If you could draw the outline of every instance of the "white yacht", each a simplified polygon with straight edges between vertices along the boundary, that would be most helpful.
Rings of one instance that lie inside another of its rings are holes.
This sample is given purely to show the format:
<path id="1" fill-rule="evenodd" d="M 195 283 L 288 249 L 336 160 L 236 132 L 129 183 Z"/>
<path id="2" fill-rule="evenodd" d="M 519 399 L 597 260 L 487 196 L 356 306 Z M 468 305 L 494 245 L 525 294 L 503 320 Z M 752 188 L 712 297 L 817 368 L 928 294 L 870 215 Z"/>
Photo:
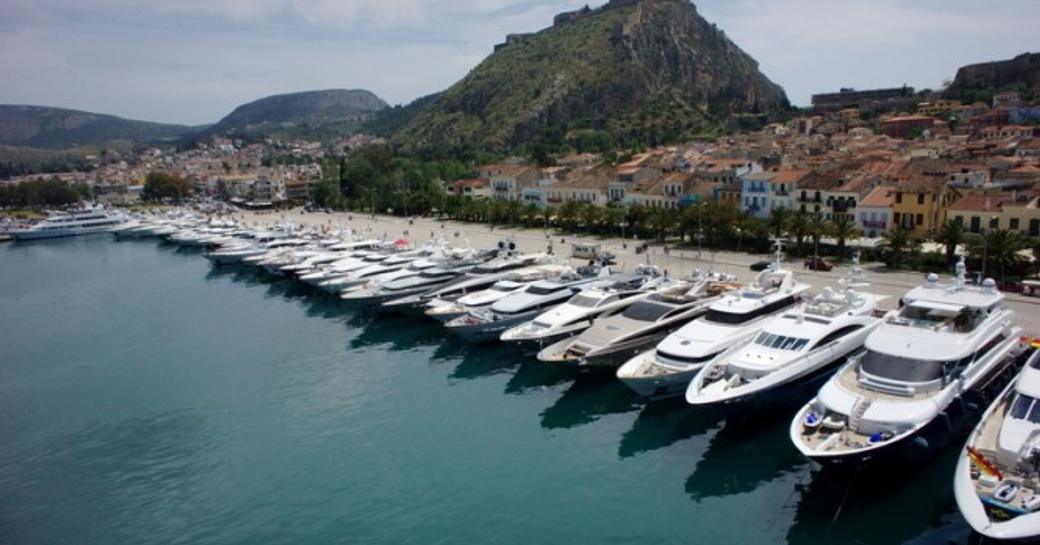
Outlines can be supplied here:
<path id="1" fill-rule="evenodd" d="M 394 255 L 349 272 L 345 275 L 323 282 L 319 287 L 328 292 L 343 295 L 356 291 L 379 288 L 383 284 L 419 275 L 422 271 L 437 267 L 449 257 L 439 251 L 426 256 L 419 256 L 414 254 L 404 255 Z M 377 255 L 365 258 L 366 262 L 378 259 Z"/>
<path id="2" fill-rule="evenodd" d="M 1013 324 L 1014 313 L 1004 306 L 1004 297 L 991 278 L 978 287 L 965 284 L 964 260 L 957 264 L 957 276 L 953 284 L 939 284 L 937 275 L 929 274 L 924 285 L 911 290 L 904 296 L 902 309 L 888 312 L 880 325 L 866 338 L 864 353 L 851 358 L 798 413 L 790 425 L 790 438 L 803 455 L 823 463 L 860 462 L 884 457 L 920 457 L 949 442 L 966 422 L 970 406 L 986 396 L 988 390 L 1002 388 L 1016 357 L 1023 349 L 1019 339 L 1022 330 Z"/>
<path id="3" fill-rule="evenodd" d="M 719 273 L 702 274 L 696 270 L 691 277 L 663 285 L 649 297 L 625 308 L 622 312 L 596 321 L 579 335 L 561 340 L 542 349 L 536 356 L 540 361 L 556 364 L 581 371 L 614 369 L 636 354 L 657 343 L 671 332 L 706 312 L 711 304 L 718 300 L 721 294 L 736 287 L 732 276 Z"/>
<path id="4" fill-rule="evenodd" d="M 856 291 L 856 287 L 865 285 L 861 280 L 862 271 L 857 258 L 849 274 L 840 281 L 841 288 L 836 291 L 826 287 L 821 293 L 793 308 L 768 319 L 752 339 L 734 346 L 703 366 L 690 383 L 686 391 L 686 401 L 693 405 L 755 405 L 760 408 L 769 402 L 781 403 L 811 397 L 821 382 L 851 355 L 861 351 L 866 337 L 881 322 L 875 315 L 878 303 L 886 297 Z"/>
<path id="5" fill-rule="evenodd" d="M 523 289 L 537 281 L 561 275 L 568 267 L 552 263 L 533 266 L 515 270 L 510 270 L 497 274 L 475 276 L 472 271 L 459 280 L 425 294 L 424 297 L 429 299 L 423 308 L 425 315 L 442 323 L 446 323 L 471 312 L 487 308 L 507 295 Z M 493 282 L 488 288 L 487 282 Z"/>
<path id="6" fill-rule="evenodd" d="M 367 308 L 378 307 L 384 302 L 432 290 L 458 278 L 481 263 L 480 259 L 464 253 L 463 255 L 437 261 L 435 266 L 427 268 L 416 274 L 372 285 L 359 289 L 342 293 L 340 299 L 346 302 L 360 305 Z"/>
<path id="7" fill-rule="evenodd" d="M 498 340 L 516 345 L 523 353 L 535 354 L 546 346 L 580 333 L 592 325 L 595 320 L 614 315 L 635 303 L 651 296 L 654 289 L 667 280 L 655 267 L 647 265 L 638 267 L 636 271 L 636 282 L 621 282 L 606 286 L 583 290 L 563 304 L 550 309 L 536 316 L 531 320 L 512 327 L 502 333 Z"/>
<path id="8" fill-rule="evenodd" d="M 9 232 L 15 239 L 21 241 L 72 236 L 106 232 L 126 221 L 126 216 L 106 211 L 100 208 L 93 208 L 66 212 L 53 213 L 43 220 L 27 228 L 13 230 Z"/>
<path id="9" fill-rule="evenodd" d="M 472 312 L 445 323 L 446 328 L 468 341 L 476 343 L 489 342 L 498 339 L 503 331 L 513 326 L 531 319 L 547 309 L 560 305 L 582 290 L 591 287 L 590 284 L 598 280 L 603 281 L 609 277 L 609 268 L 583 267 L 576 270 L 569 270 L 558 276 L 533 283 L 521 291 L 512 294 L 492 304 L 489 308 Z M 611 284 L 616 280 L 605 280 Z"/>
<path id="10" fill-rule="evenodd" d="M 1033 540 L 1040 537 L 1040 352 L 1034 349 L 1023 352 L 1022 359 L 1028 359 L 1018 378 L 1011 382 L 984 413 L 980 422 L 971 434 L 957 464 L 954 480 L 955 498 L 963 517 L 976 532 L 988 538 L 1006 540 Z"/>
<path id="11" fill-rule="evenodd" d="M 767 269 L 760 272 L 750 284 L 728 294 L 712 303 L 707 311 L 665 338 L 653 348 L 630 359 L 618 368 L 616 375 L 622 382 L 642 396 L 652 400 L 661 400 L 683 395 L 690 382 L 703 367 L 726 351 L 750 339 L 769 318 L 796 305 L 802 295 L 810 286 L 796 280 L 793 271 L 783 267 L 781 249 L 778 244 L 774 261 Z"/>

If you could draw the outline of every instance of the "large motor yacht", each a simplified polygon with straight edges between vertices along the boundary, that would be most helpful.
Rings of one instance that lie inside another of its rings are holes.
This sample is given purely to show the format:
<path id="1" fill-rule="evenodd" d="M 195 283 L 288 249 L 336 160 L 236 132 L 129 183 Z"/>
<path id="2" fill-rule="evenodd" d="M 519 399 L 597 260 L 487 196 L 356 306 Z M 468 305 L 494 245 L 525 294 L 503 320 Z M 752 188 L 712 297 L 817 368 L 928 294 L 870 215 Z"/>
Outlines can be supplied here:
<path id="1" fill-rule="evenodd" d="M 957 276 L 952 284 L 941 284 L 935 274 L 929 274 L 925 283 L 904 295 L 902 308 L 888 312 L 880 325 L 866 338 L 864 353 L 851 358 L 798 413 L 790 425 L 790 438 L 803 455 L 823 463 L 860 462 L 889 456 L 919 458 L 948 443 L 969 420 L 975 407 L 984 406 L 987 396 L 1004 386 L 1023 347 L 1018 338 L 1022 330 L 1013 324 L 1014 313 L 1004 306 L 1004 297 L 992 279 L 986 279 L 981 286 L 966 286 L 964 260 L 957 264 Z"/>
<path id="2" fill-rule="evenodd" d="M 517 346 L 523 353 L 535 354 L 546 346 L 578 334 L 590 327 L 595 320 L 619 313 L 633 304 L 651 296 L 654 289 L 667 280 L 656 267 L 645 265 L 636 269 L 636 282 L 620 282 L 597 288 L 586 289 L 572 297 L 565 303 L 550 309 L 536 316 L 531 320 L 505 330 L 500 336 L 500 340 Z"/>
<path id="3" fill-rule="evenodd" d="M 609 278 L 609 269 L 605 267 L 588 266 L 568 271 L 556 277 L 536 282 L 530 285 L 523 290 L 512 294 L 493 304 L 487 309 L 472 312 L 444 324 L 450 331 L 471 342 L 480 343 L 497 340 L 503 331 L 513 326 L 531 319 L 547 309 L 562 304 L 576 293 L 591 287 L 592 282 Z M 606 282 L 613 283 L 618 279 L 611 279 Z"/>
<path id="4" fill-rule="evenodd" d="M 1033 540 L 1040 537 L 1040 352 L 1034 349 L 1023 352 L 1026 363 L 1018 377 L 1009 385 L 986 411 L 978 425 L 970 435 L 955 470 L 954 487 L 956 501 L 963 516 L 974 530 L 985 537 L 996 539 Z"/>
<path id="5" fill-rule="evenodd" d="M 474 311 L 485 309 L 510 294 L 524 289 L 535 282 L 560 275 L 567 270 L 566 266 L 553 263 L 546 263 L 503 272 L 496 274 L 474 275 L 473 271 L 458 280 L 424 294 L 422 299 L 428 299 L 423 310 L 425 315 L 442 323 L 446 323 Z M 493 282 L 489 287 L 487 282 Z"/>
<path id="6" fill-rule="evenodd" d="M 848 276 L 840 280 L 840 290 L 825 289 L 818 295 L 769 319 L 751 340 L 739 344 L 705 364 L 690 383 L 686 393 L 686 401 L 693 405 L 757 406 L 808 399 L 832 372 L 851 355 L 861 351 L 866 337 L 881 322 L 875 315 L 877 303 L 886 297 L 856 291 L 856 287 L 865 285 L 861 280 L 862 273 L 857 258 Z"/>
<path id="7" fill-rule="evenodd" d="M 359 305 L 367 308 L 378 307 L 384 302 L 425 292 L 432 290 L 460 277 L 480 264 L 482 260 L 469 253 L 464 253 L 452 257 L 436 261 L 434 266 L 422 270 L 417 274 L 413 274 L 400 278 L 372 284 L 363 288 L 345 292 L 340 295 L 342 301 Z"/>
<path id="8" fill-rule="evenodd" d="M 650 296 L 626 308 L 621 312 L 596 321 L 579 335 L 561 340 L 542 349 L 537 355 L 539 360 L 582 371 L 614 370 L 628 359 L 654 345 L 673 331 L 706 312 L 711 304 L 717 301 L 721 294 L 736 287 L 734 277 L 720 273 L 701 274 L 695 271 L 692 277 L 661 286 Z"/>
<path id="9" fill-rule="evenodd" d="M 9 233 L 18 241 L 73 236 L 105 232 L 127 221 L 127 217 L 96 208 L 67 212 L 55 213 L 27 228 L 13 230 Z"/>

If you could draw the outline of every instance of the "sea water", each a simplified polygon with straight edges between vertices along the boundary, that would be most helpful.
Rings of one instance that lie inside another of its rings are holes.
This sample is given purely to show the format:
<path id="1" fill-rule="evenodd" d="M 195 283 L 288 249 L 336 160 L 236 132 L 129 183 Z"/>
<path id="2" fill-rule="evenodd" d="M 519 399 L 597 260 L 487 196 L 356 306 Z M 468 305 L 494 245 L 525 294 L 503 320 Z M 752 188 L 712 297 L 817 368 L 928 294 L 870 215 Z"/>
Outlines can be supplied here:
<path id="1" fill-rule="evenodd" d="M 648 407 L 612 377 L 570 377 L 502 346 L 469 346 L 423 318 L 368 316 L 289 279 L 276 280 L 245 268 L 216 269 L 199 253 L 152 240 L 116 242 L 105 236 L 0 245 L 0 544 L 378 544 L 487 543 L 504 544 L 705 543 L 899 543 L 966 542 L 972 536 L 956 510 L 951 488 L 956 446 L 921 467 L 865 472 L 827 472 L 799 457 L 786 435 L 792 413 L 724 417 L 678 403 Z"/>

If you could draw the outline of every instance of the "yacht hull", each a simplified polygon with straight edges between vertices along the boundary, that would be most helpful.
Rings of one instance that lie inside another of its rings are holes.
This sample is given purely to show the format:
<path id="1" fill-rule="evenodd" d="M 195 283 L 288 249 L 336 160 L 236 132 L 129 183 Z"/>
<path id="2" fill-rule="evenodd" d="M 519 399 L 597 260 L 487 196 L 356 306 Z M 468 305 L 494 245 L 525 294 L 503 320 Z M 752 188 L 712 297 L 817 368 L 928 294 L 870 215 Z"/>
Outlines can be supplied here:
<path id="1" fill-rule="evenodd" d="M 498 341 L 504 331 L 514 326 L 529 320 L 536 316 L 538 312 L 528 312 L 510 317 L 491 321 L 481 321 L 473 323 L 459 324 L 450 324 L 445 326 L 452 332 L 470 343 L 480 344 Z"/>

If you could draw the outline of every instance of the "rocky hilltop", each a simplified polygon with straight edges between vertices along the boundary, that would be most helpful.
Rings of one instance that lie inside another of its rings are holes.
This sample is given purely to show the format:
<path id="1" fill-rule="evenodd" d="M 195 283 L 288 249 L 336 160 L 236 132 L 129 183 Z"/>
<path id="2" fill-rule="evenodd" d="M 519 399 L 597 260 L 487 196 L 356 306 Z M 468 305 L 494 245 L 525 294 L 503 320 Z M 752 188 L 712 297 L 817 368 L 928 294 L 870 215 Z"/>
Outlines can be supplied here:
<path id="1" fill-rule="evenodd" d="M 98 145 L 114 141 L 152 141 L 178 138 L 193 131 L 192 127 L 131 120 L 109 115 L 59 108 L 25 105 L 0 105 L 0 145 L 54 149 L 68 148 L 77 146 Z"/>
<path id="2" fill-rule="evenodd" d="M 386 108 L 388 104 L 370 91 L 358 89 L 333 89 L 329 90 L 310 91 L 270 96 L 239 106 L 213 126 L 208 132 L 220 134 L 262 133 L 273 134 L 288 132 L 302 132 L 312 135 L 320 133 L 323 129 L 334 132 L 350 132 L 374 114 Z"/>
<path id="3" fill-rule="evenodd" d="M 620 142 L 639 140 L 649 144 L 720 129 L 744 114 L 762 114 L 789 107 L 784 90 L 760 73 L 757 62 L 727 38 L 724 32 L 702 18 L 687 0 L 614 0 L 600 8 L 559 14 L 551 27 L 534 34 L 513 34 L 464 78 L 434 100 L 396 134 L 395 140 L 406 147 L 469 146 L 491 149 L 508 149 L 546 132 L 587 128 L 609 131 Z"/>
<path id="4" fill-rule="evenodd" d="M 976 92 L 998 92 L 1004 90 L 1016 90 L 1025 92 L 1031 96 L 1040 96 L 1040 54 L 1032 53 L 1024 53 L 1011 59 L 963 66 L 958 70 L 954 80 L 946 89 L 946 94 L 952 98 L 964 98 Z"/>

